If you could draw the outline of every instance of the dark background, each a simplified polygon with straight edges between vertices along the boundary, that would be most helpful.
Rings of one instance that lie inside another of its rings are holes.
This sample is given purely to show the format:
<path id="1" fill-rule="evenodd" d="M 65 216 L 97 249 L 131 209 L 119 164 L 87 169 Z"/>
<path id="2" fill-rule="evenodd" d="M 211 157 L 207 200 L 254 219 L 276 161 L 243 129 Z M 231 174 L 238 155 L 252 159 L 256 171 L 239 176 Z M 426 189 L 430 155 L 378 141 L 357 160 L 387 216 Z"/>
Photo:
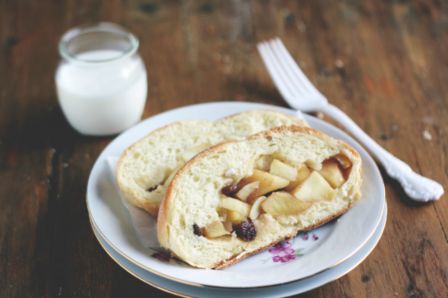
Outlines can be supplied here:
<path id="1" fill-rule="evenodd" d="M 144 117 L 179 106 L 209 101 L 229 100 L 261 102 L 286 106 L 273 85 L 256 51 L 257 41 L 280 36 L 309 77 L 331 101 L 342 109 L 383 146 L 407 162 L 415 169 L 447 186 L 448 120 L 448 1 L 354 1 L 125 1 L 4 1 L 0 2 L 0 297 L 110 297 L 150 296 L 163 293 L 130 276 L 110 259 L 96 241 L 89 225 L 85 201 L 86 182 L 95 159 L 112 138 L 82 137 L 69 127 L 58 106 L 54 88 L 54 73 L 59 59 L 57 49 L 58 38 L 69 28 L 90 22 L 109 21 L 124 25 L 141 39 L 140 52 L 147 66 L 150 90 Z M 386 230 L 377 248 L 361 265 L 345 276 L 301 297 L 442 297 L 448 295 L 448 205 L 446 197 L 435 203 L 420 205 L 410 202 L 396 183 L 385 177 L 389 214 Z M 431 139 L 422 137 L 425 130 L 431 135 Z"/>

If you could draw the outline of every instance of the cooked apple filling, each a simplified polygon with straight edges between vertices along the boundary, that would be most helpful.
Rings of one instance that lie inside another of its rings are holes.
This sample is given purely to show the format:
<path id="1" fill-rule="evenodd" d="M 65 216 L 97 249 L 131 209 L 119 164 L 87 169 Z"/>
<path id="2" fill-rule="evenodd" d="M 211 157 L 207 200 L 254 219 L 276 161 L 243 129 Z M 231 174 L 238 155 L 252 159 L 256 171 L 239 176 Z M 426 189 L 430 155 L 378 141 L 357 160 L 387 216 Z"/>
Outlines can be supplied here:
<path id="1" fill-rule="evenodd" d="M 274 217 L 293 215 L 297 215 L 303 212 L 315 203 L 324 200 L 330 200 L 334 197 L 337 188 L 341 187 L 348 178 L 352 164 L 346 156 L 338 154 L 323 161 L 321 165 L 310 166 L 306 162 L 297 166 L 293 166 L 270 156 L 263 156 L 257 160 L 252 175 L 224 187 L 221 191 L 223 195 L 219 203 L 217 211 L 221 218 L 202 228 L 200 234 L 210 239 L 221 237 L 235 233 L 237 237 L 245 241 L 253 240 L 257 234 L 253 223 L 262 213 L 267 213 Z M 194 233 L 199 235 L 197 225 Z"/>

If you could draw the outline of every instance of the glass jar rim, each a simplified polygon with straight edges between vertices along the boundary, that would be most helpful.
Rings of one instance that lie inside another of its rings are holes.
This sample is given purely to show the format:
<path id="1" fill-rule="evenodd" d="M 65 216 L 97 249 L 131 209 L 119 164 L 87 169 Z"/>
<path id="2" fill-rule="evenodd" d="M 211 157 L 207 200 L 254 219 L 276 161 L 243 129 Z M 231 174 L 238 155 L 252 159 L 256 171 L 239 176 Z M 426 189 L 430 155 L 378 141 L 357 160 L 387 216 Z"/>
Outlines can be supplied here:
<path id="1" fill-rule="evenodd" d="M 138 38 L 121 26 L 108 22 L 101 22 L 95 24 L 79 26 L 66 31 L 60 39 L 58 48 L 60 54 L 63 58 L 73 62 L 89 64 L 95 64 L 111 62 L 131 56 L 138 50 L 139 44 Z M 119 35 L 126 38 L 130 45 L 129 49 L 114 57 L 96 60 L 80 58 L 70 52 L 68 48 L 69 45 L 74 39 L 83 35 L 96 32 L 99 33 L 111 33 Z"/>

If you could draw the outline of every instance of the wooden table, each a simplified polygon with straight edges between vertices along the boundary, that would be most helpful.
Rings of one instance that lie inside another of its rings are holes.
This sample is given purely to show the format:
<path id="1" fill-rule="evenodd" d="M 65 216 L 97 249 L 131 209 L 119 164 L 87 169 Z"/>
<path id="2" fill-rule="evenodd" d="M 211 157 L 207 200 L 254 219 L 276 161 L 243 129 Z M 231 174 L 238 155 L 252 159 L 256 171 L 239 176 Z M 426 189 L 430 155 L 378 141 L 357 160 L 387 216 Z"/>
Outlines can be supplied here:
<path id="1" fill-rule="evenodd" d="M 140 51 L 148 68 L 150 91 L 144 118 L 176 107 L 203 102 L 227 100 L 260 102 L 286 106 L 274 87 L 254 47 L 258 41 L 277 36 L 281 37 L 307 74 L 323 93 L 348 114 L 371 136 L 418 171 L 448 186 L 448 96 L 448 6 L 446 1 L 331 1 L 143 1 L 15 1 L 5 1 L 0 6 L 0 297 L 53 297 L 57 296 L 94 297 L 143 297 L 168 295 L 133 278 L 112 261 L 98 244 L 90 228 L 85 202 L 86 184 L 90 170 L 98 155 L 113 138 L 86 137 L 78 134 L 68 125 L 59 108 L 54 88 L 54 72 L 58 62 L 57 42 L 60 36 L 69 28 L 89 22 L 108 21 L 122 24 L 138 35 L 141 41 Z M 385 233 L 375 251 L 357 268 L 345 276 L 300 297 L 446 297 L 448 293 L 448 201 L 445 197 L 435 203 L 419 205 L 409 200 L 397 183 L 385 176 L 389 215 Z"/>

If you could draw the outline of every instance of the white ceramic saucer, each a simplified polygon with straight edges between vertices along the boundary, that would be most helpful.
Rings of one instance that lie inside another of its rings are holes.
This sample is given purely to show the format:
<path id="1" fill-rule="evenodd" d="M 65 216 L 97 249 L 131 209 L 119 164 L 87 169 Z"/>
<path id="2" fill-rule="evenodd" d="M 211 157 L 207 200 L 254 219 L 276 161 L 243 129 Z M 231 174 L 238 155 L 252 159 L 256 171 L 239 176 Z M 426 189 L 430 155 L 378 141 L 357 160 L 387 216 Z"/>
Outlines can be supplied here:
<path id="1" fill-rule="evenodd" d="M 381 238 L 386 223 L 387 215 L 387 206 L 385 206 L 380 223 L 372 236 L 359 251 L 342 263 L 332 268 L 308 278 L 298 281 L 276 286 L 246 289 L 236 289 L 201 287 L 191 286 L 172 281 L 159 276 L 145 270 L 129 261 L 123 257 L 111 247 L 107 243 L 99 234 L 92 223 L 92 228 L 100 244 L 109 256 L 121 267 L 126 271 L 138 279 L 148 284 L 161 290 L 178 296 L 191 297 L 244 297 L 248 298 L 279 297 L 284 297 L 299 294 L 316 288 L 339 278 L 351 271 L 365 259 L 373 250 Z"/>
<path id="2" fill-rule="evenodd" d="M 222 102 L 197 105 L 172 110 L 150 118 L 128 130 L 113 140 L 99 156 L 90 174 L 87 191 L 87 205 L 91 219 L 105 242 L 124 258 L 141 268 L 168 279 L 190 285 L 236 288 L 251 288 L 278 285 L 295 281 L 314 275 L 337 265 L 356 253 L 371 237 L 379 224 L 385 204 L 384 185 L 379 171 L 375 163 L 365 150 L 349 136 L 340 130 L 316 118 L 303 115 L 310 125 L 336 138 L 341 139 L 352 145 L 361 155 L 363 162 L 363 173 L 362 198 L 356 205 L 338 220 L 316 230 L 309 236 L 313 241 L 306 241 L 300 237 L 282 247 L 256 255 L 224 270 L 203 270 L 190 267 L 178 262 L 163 262 L 156 258 L 153 250 L 144 247 L 136 236 L 127 211 L 123 206 L 113 182 L 106 159 L 112 156 L 119 156 L 125 148 L 156 128 L 175 121 L 202 118 L 213 120 L 232 114 L 253 109 L 271 109 L 295 115 L 296 111 L 269 105 L 249 103 Z"/>

